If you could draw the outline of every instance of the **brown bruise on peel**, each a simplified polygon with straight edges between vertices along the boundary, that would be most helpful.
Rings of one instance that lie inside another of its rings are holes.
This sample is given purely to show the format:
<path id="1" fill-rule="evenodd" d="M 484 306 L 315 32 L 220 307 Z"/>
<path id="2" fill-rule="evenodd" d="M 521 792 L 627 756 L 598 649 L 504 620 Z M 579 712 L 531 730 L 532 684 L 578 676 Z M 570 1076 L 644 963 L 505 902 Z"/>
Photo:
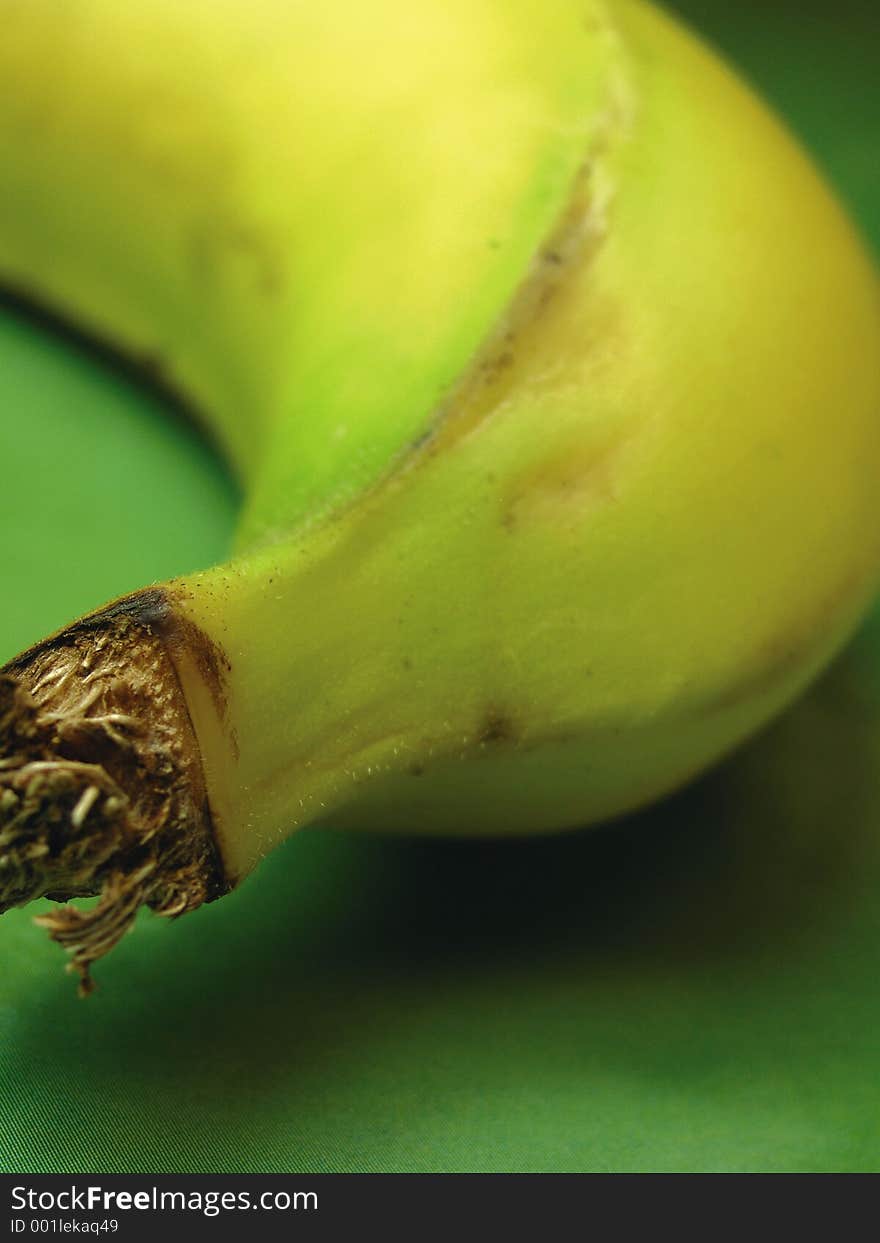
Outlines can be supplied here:
<path id="1" fill-rule="evenodd" d="M 172 592 L 162 588 L 135 593 L 83 619 L 16 658 L 0 672 L 0 911 L 46 896 L 59 901 L 98 894 L 99 902 L 87 911 L 67 906 L 37 919 L 67 951 L 84 993 L 91 989 L 90 965 L 114 946 L 131 925 L 142 904 L 165 916 L 179 916 L 221 895 L 230 888 L 216 845 L 199 748 L 175 669 L 173 650 L 184 643 L 198 654 L 198 668 L 219 703 L 223 700 L 223 662 L 211 641 L 176 616 Z"/>
<path id="2" fill-rule="evenodd" d="M 191 268 L 197 288 L 214 287 L 231 267 L 244 270 L 253 289 L 268 301 L 277 300 L 284 295 L 288 283 L 283 253 L 279 246 L 256 226 L 232 216 L 219 213 L 214 217 L 202 219 L 191 231 L 188 246 Z"/>
<path id="3" fill-rule="evenodd" d="M 409 465 L 423 454 L 433 456 L 463 438 L 501 406 L 520 381 L 519 363 L 524 340 L 562 288 L 569 282 L 573 268 L 588 261 L 601 242 L 604 232 L 603 223 L 593 209 L 591 194 L 591 164 L 588 160 L 576 177 L 564 210 L 553 232 L 536 254 L 529 271 L 499 322 L 441 405 L 434 411 L 429 425 L 408 448 L 405 464 Z"/>
<path id="4" fill-rule="evenodd" d="M 519 730 L 511 717 L 492 708 L 487 714 L 485 721 L 478 737 L 478 741 L 481 747 L 503 744 L 511 744 L 516 745 L 519 740 Z"/>
<path id="5" fill-rule="evenodd" d="M 629 419 L 626 426 L 612 428 L 588 443 L 569 443 L 563 451 L 541 457 L 536 464 L 513 475 L 503 497 L 500 523 L 509 535 L 538 524 L 554 526 L 557 530 L 574 529 L 595 508 L 610 505 L 618 500 L 627 454 L 641 433 L 645 421 L 640 418 Z"/>
<path id="6" fill-rule="evenodd" d="M 630 137 L 638 100 L 624 60 L 618 57 L 616 68 L 606 86 L 604 102 L 593 117 L 592 132 L 585 142 L 584 158 L 573 177 L 557 220 L 534 254 L 524 278 L 466 367 L 433 409 L 426 425 L 392 464 L 392 478 L 399 477 L 459 443 L 508 406 L 511 396 L 523 387 L 530 368 L 535 342 L 547 333 L 555 315 L 565 315 L 565 296 L 575 276 L 589 269 L 607 239 L 617 186 L 611 157 Z M 500 525 L 510 532 L 516 527 L 515 498 L 501 499 Z M 600 31 L 618 36 L 606 18 L 588 14 L 584 25 L 592 35 Z M 611 480 L 607 483 L 589 462 L 588 473 L 596 478 L 601 488 L 614 486 Z M 607 446 L 609 459 L 615 446 Z"/>

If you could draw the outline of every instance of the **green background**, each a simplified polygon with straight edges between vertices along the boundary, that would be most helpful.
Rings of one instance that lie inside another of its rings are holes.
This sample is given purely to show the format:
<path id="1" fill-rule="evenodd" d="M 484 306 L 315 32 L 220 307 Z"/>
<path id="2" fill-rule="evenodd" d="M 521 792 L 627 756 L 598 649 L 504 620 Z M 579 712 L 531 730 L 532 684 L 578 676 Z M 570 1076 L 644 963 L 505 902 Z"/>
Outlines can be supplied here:
<path id="1" fill-rule="evenodd" d="M 871 1170 L 880 1164 L 880 612 L 833 671 L 787 716 L 720 770 L 662 807 L 610 829 L 546 841 L 471 845 L 304 833 L 279 850 L 239 892 L 173 925 L 148 916 L 95 973 L 100 989 L 88 1003 L 78 1003 L 58 952 L 19 910 L 0 923 L 0 1169 L 17 1172 L 491 1170 Z M 213 561 L 226 550 L 238 502 L 234 487 L 193 431 L 102 361 L 7 311 L 0 314 L 0 660 L 107 597 Z M 824 164 L 876 247 L 880 239 L 878 21 L 873 4 L 680 2 L 676 7 L 732 55 L 785 113 Z"/>

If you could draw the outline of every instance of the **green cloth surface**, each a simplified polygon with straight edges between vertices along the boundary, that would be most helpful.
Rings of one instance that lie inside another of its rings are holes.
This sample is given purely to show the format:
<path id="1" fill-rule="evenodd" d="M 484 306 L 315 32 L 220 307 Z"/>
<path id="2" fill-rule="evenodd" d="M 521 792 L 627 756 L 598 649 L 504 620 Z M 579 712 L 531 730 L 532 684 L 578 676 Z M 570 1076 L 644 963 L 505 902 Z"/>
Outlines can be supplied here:
<path id="1" fill-rule="evenodd" d="M 789 714 L 707 779 L 658 808 L 612 828 L 550 840 L 466 845 L 305 832 L 287 843 L 235 894 L 174 924 L 143 914 L 132 934 L 96 969 L 97 993 L 80 1003 L 57 950 L 20 910 L 0 920 L 0 1170 L 20 1172 L 875 1170 L 880 1162 L 880 611 L 837 665 Z M 212 562 L 228 547 L 237 501 L 235 490 L 196 433 L 99 359 L 7 311 L 0 314 L 0 660 L 115 594 Z M 739 62 L 810 144 L 876 245 L 880 239 L 876 6 L 872 4 L 680 0 L 677 7 Z"/>

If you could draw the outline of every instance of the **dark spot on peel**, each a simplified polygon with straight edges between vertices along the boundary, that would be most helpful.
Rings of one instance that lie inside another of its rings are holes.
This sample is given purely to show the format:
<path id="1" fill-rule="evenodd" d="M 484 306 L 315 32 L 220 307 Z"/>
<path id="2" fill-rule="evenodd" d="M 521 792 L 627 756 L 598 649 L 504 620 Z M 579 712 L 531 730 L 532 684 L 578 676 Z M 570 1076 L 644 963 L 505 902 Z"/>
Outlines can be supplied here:
<path id="1" fill-rule="evenodd" d="M 410 442 L 408 452 L 415 453 L 429 445 L 435 434 L 435 430 L 433 426 L 428 426 Z"/>
<path id="2" fill-rule="evenodd" d="M 516 743 L 518 733 L 512 720 L 508 717 L 493 711 L 487 717 L 479 737 L 480 744 L 486 746 L 504 743 Z"/>
<path id="3" fill-rule="evenodd" d="M 274 299 L 282 293 L 286 284 L 284 266 L 276 247 L 256 229 L 233 219 L 218 217 L 202 223 L 191 232 L 189 247 L 191 269 L 198 285 L 203 286 L 215 281 L 217 277 L 231 263 L 244 264 L 249 271 L 255 288 L 268 299 Z"/>
<path id="4" fill-rule="evenodd" d="M 514 363 L 514 353 L 510 350 L 506 350 L 495 357 L 491 370 L 496 374 L 509 368 Z"/>

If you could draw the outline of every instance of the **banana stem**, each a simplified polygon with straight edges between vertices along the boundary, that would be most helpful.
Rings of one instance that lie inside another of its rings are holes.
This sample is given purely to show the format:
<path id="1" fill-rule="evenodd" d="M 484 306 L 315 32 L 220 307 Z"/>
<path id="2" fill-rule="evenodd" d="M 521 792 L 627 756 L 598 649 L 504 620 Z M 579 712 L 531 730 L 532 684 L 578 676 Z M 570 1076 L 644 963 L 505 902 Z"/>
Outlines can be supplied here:
<path id="1" fill-rule="evenodd" d="M 127 599 L 77 623 L 17 658 L 0 673 L 0 911 L 46 896 L 57 901 L 99 894 L 99 902 L 88 911 L 67 906 L 37 919 L 70 954 L 70 968 L 80 975 L 82 994 L 91 991 L 90 965 L 115 945 L 132 924 L 141 904 L 167 916 L 178 916 L 221 894 L 227 887 L 215 845 L 201 770 L 201 757 L 168 651 L 170 610 L 161 591 L 147 591 Z"/>

